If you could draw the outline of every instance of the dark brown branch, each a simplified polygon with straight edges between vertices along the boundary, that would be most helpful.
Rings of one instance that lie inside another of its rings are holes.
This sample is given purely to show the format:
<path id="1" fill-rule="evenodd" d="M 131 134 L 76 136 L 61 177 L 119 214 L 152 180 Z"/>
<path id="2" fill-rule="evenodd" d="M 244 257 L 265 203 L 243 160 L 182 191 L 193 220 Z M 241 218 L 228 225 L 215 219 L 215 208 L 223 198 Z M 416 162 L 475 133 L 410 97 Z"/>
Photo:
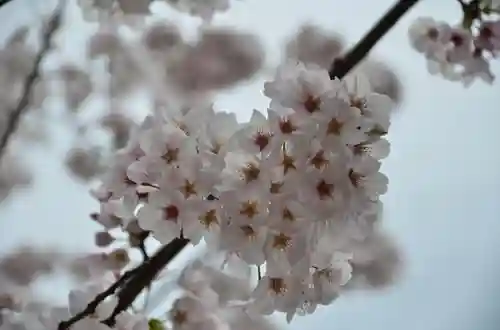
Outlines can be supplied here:
<path id="1" fill-rule="evenodd" d="M 389 31 L 403 16 L 407 12 L 420 0 L 400 0 L 389 9 L 379 21 L 344 57 L 336 59 L 333 63 L 329 73 L 331 79 L 337 78 L 341 79 L 358 64 L 359 64 L 372 49 Z"/>
<path id="2" fill-rule="evenodd" d="M 168 263 L 174 259 L 186 246 L 190 241 L 183 238 L 176 238 L 166 245 L 159 249 L 157 253 L 137 267 L 127 272 L 116 282 L 106 290 L 98 295 L 84 310 L 66 321 L 61 322 L 58 327 L 58 330 L 68 330 L 73 324 L 94 313 L 97 307 L 103 300 L 112 295 L 118 290 L 118 304 L 110 317 L 102 323 L 109 325 L 113 325 L 116 317 L 123 311 L 130 307 L 142 290 L 148 286 Z"/>
<path id="3" fill-rule="evenodd" d="M 101 293 L 96 296 L 93 301 L 89 303 L 85 309 L 81 312 L 75 315 L 66 321 L 61 322 L 58 327 L 59 330 L 67 329 L 73 324 L 81 320 L 87 316 L 93 314 L 100 303 L 113 294 L 129 280 L 139 269 L 138 267 L 126 272 L 114 283 L 107 289 Z"/>
<path id="4" fill-rule="evenodd" d="M 65 0 L 60 0 L 58 5 L 48 22 L 42 37 L 42 44 L 40 49 L 35 58 L 32 70 L 25 79 L 23 85 L 20 99 L 15 108 L 7 112 L 7 123 L 0 139 L 0 159 L 5 154 L 9 140 L 18 127 L 21 117 L 28 108 L 33 88 L 40 75 L 40 67 L 43 60 L 51 48 L 51 40 L 58 29 L 60 25 L 65 3 Z M 0 6 L 8 2 L 2 1 Z"/>
<path id="5" fill-rule="evenodd" d="M 186 247 L 190 240 L 183 238 L 176 238 L 168 244 L 162 247 L 159 252 L 142 265 L 140 270 L 128 282 L 118 294 L 118 304 L 110 317 L 102 322 L 110 327 L 114 325 L 116 316 L 130 307 L 142 290 L 149 285 L 167 264 L 171 261 Z"/>

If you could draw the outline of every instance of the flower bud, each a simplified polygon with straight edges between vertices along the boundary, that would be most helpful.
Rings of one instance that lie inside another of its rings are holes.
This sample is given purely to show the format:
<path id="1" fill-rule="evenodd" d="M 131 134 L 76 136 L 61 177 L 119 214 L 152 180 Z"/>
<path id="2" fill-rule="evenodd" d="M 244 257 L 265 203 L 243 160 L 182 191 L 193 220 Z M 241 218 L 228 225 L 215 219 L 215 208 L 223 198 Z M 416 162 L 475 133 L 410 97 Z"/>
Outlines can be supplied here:
<path id="1" fill-rule="evenodd" d="M 110 254 L 106 255 L 106 262 L 108 267 L 112 270 L 119 270 L 124 268 L 130 261 L 130 259 L 127 250 L 121 248 L 113 251 Z"/>
<path id="2" fill-rule="evenodd" d="M 149 50 L 161 52 L 165 52 L 182 43 L 182 38 L 176 26 L 164 24 L 155 24 L 146 31 L 143 36 L 143 43 Z"/>
<path id="3" fill-rule="evenodd" d="M 73 175 L 82 180 L 87 181 L 95 177 L 100 172 L 102 168 L 100 162 L 101 155 L 98 149 L 92 148 L 93 149 L 73 148 L 67 153 L 65 163 L 66 167 L 70 170 Z"/>
<path id="4" fill-rule="evenodd" d="M 111 113 L 101 118 L 101 125 L 105 128 L 109 129 L 113 135 L 113 144 L 115 149 L 120 149 L 126 146 L 130 136 L 130 132 L 132 124 L 131 119 L 124 115 L 119 113 Z"/>
<path id="5" fill-rule="evenodd" d="M 97 232 L 95 235 L 95 242 L 96 246 L 101 247 L 106 247 L 113 243 L 115 240 L 115 239 L 109 232 L 105 231 L 100 231 L 102 232 Z"/>

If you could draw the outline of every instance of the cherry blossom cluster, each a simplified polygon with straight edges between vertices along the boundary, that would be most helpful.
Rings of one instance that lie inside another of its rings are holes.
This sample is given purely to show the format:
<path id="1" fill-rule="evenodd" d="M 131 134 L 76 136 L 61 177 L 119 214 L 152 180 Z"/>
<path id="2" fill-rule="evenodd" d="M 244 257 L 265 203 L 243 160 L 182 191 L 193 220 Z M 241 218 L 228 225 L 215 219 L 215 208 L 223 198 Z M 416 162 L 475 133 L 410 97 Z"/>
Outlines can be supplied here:
<path id="1" fill-rule="evenodd" d="M 80 2 L 84 17 L 101 23 L 99 31 L 88 43 L 88 60 L 105 57 L 108 61 L 110 110 L 103 116 L 99 115 L 98 125 L 112 132 L 112 154 L 118 149 L 110 167 L 100 148 L 75 148 L 66 159 L 66 166 L 85 182 L 105 171 L 101 186 L 93 192 L 102 209 L 90 217 L 103 227 L 95 236 L 96 246 L 109 248 L 117 239 L 114 228 L 127 234 L 128 246 L 140 249 L 148 260 L 143 243 L 151 236 L 164 245 L 178 237 L 187 238 L 193 245 L 205 241 L 210 251 L 221 253 L 227 264 L 237 263 L 255 271 L 256 284 L 248 289 L 251 276 L 236 280 L 220 270 L 196 263 L 187 269 L 179 283 L 185 294 L 174 303 L 167 323 L 128 310 L 119 314 L 113 327 L 121 330 L 193 329 L 228 329 L 243 319 L 260 320 L 276 311 L 285 313 L 289 322 L 297 314 L 313 313 L 317 306 L 330 304 L 345 290 L 365 285 L 379 287 L 391 282 L 394 267 L 399 261 L 394 249 L 378 229 L 381 207 L 380 196 L 386 192 L 388 180 L 380 171 L 381 160 L 389 154 L 389 144 L 385 138 L 393 105 L 388 97 L 376 93 L 382 90 L 398 100 L 398 92 L 389 93 L 392 78 L 382 81 L 376 71 L 367 79 L 356 74 L 341 80 L 331 80 L 328 73 L 329 63 L 343 48 L 338 36 L 326 37 L 312 27 L 305 28 L 288 46 L 285 59 L 272 81 L 265 83 L 264 94 L 271 100 L 266 115 L 254 109 L 249 123 L 238 123 L 235 114 L 215 111 L 208 101 L 211 93 L 249 78 L 263 66 L 263 53 L 258 42 L 253 36 L 223 29 L 202 29 L 196 43 L 185 42 L 175 26 L 157 23 L 145 29 L 138 46 L 121 38 L 117 28 L 123 23 L 142 28 L 151 9 L 151 0 L 130 0 L 84 1 Z M 70 292 L 68 306 L 57 308 L 24 300 L 14 308 L 2 300 L 1 330 L 17 328 L 21 324 L 27 329 L 56 329 L 60 323 L 78 315 L 117 278 L 130 261 L 127 249 L 120 247 L 109 252 L 92 254 L 71 262 L 71 271 L 83 280 L 99 280 L 86 288 Z M 78 115 L 96 87 L 89 73 L 75 66 L 66 64 L 44 76 L 43 83 L 55 78 L 64 92 L 65 106 Z M 140 84 L 146 84 L 156 99 L 152 112 L 137 128 L 129 117 L 116 109 Z M 109 329 L 106 320 L 114 315 L 118 297 L 111 294 L 81 320 L 70 324 L 72 330 Z M 215 12 L 228 10 L 229 0 L 182 0 L 166 2 L 176 8 L 209 21 Z M 11 39 L 18 53 L 23 46 L 26 35 L 23 30 Z M 86 136 L 91 125 L 80 124 L 76 114 L 77 135 Z M 13 56 L 7 60 L 31 63 L 33 54 L 24 59 Z M 361 64 L 357 70 L 370 72 L 375 68 Z M 111 270 L 114 278 L 103 276 Z"/>
<path id="2" fill-rule="evenodd" d="M 317 304 L 330 304 L 351 277 L 352 246 L 370 236 L 381 205 L 379 197 L 387 191 L 387 177 L 380 172 L 381 160 L 389 154 L 389 142 L 383 137 L 387 134 L 392 103 L 388 97 L 371 92 L 368 82 L 360 76 L 342 80 L 330 80 L 327 70 L 289 60 L 279 68 L 274 80 L 265 84 L 264 92 L 271 100 L 266 116 L 255 109 L 248 123 L 239 125 L 234 114 L 215 112 L 211 106 L 172 106 L 147 117 L 126 148 L 119 152 L 100 189 L 102 208 L 124 222 L 137 220 L 140 227 L 165 245 L 176 237 L 184 237 L 197 245 L 203 237 L 210 249 L 223 251 L 229 256 L 236 256 L 264 273 L 254 291 L 249 309 L 265 315 L 278 311 L 288 313 L 290 320 L 297 311 L 313 312 Z"/>
<path id="3" fill-rule="evenodd" d="M 456 26 L 427 17 L 417 19 L 409 28 L 409 38 L 414 49 L 425 56 L 429 72 L 433 74 L 440 74 L 446 79 L 453 81 L 460 81 L 467 87 L 478 78 L 489 84 L 493 82 L 495 77 L 490 68 L 490 61 L 496 59 L 500 49 L 500 4 L 494 0 L 481 1 L 473 0 L 466 3 L 460 0 L 464 14 L 462 22 Z"/>

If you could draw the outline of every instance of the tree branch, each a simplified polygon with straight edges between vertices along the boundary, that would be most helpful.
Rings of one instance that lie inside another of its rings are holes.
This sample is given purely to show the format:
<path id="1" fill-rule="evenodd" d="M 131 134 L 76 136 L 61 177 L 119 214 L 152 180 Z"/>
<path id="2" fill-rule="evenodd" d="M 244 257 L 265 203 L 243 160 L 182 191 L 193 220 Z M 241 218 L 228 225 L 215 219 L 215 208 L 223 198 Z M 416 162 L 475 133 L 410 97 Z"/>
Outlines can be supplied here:
<path id="1" fill-rule="evenodd" d="M 176 238 L 168 244 L 162 247 L 157 254 L 150 258 L 147 262 L 143 264 L 141 268 L 135 275 L 123 288 L 118 294 L 118 303 L 115 309 L 109 318 L 102 322 L 111 327 L 115 324 L 115 317 L 132 305 L 132 304 L 143 289 L 148 286 L 167 264 L 171 261 L 186 247 L 190 240 L 183 238 Z"/>
<path id="2" fill-rule="evenodd" d="M 99 304 L 103 301 L 109 296 L 113 294 L 129 280 L 139 269 L 139 267 L 138 267 L 126 272 L 114 283 L 107 289 L 101 293 L 96 296 L 87 306 L 83 311 L 75 315 L 66 321 L 61 322 L 58 327 L 59 330 L 68 329 L 73 324 L 94 313 Z"/>
<path id="3" fill-rule="evenodd" d="M 68 330 L 72 325 L 95 312 L 97 306 L 109 296 L 113 295 L 118 290 L 120 290 L 118 294 L 118 304 L 110 317 L 106 320 L 102 322 L 110 326 L 114 325 L 116 316 L 125 310 L 130 307 L 142 290 L 148 286 L 162 269 L 179 254 L 190 241 L 183 238 L 176 238 L 168 244 L 159 249 L 157 253 L 137 267 L 127 272 L 116 282 L 106 290 L 98 295 L 84 310 L 66 321 L 62 321 L 58 326 L 58 330 Z"/>
<path id="4" fill-rule="evenodd" d="M 60 0 L 58 5 L 48 22 L 44 33 L 42 37 L 42 44 L 40 49 L 35 58 L 32 70 L 25 79 L 22 89 L 20 100 L 15 108 L 7 112 L 8 117 L 5 129 L 0 139 L 0 160 L 4 154 L 5 154 L 9 140 L 18 127 L 21 117 L 25 111 L 27 111 L 33 88 L 40 75 L 40 67 L 43 60 L 51 48 L 51 40 L 58 29 L 60 25 L 62 16 L 64 9 L 65 0 Z M 7 0 L 0 0 L 0 7 L 8 2 Z"/>
<path id="5" fill-rule="evenodd" d="M 419 0 L 400 0 L 392 6 L 369 32 L 343 57 L 335 59 L 330 69 L 329 74 L 331 79 L 337 78 L 341 79 L 358 64 L 389 31 Z"/>

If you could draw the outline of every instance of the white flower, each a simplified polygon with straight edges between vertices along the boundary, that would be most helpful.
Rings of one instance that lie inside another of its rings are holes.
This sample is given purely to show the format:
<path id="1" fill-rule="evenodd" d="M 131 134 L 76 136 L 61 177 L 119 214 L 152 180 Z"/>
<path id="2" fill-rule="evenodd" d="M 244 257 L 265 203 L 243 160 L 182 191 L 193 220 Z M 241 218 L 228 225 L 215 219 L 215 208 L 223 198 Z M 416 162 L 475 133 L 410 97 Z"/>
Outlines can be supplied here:
<path id="1" fill-rule="evenodd" d="M 271 172 L 269 168 L 261 160 L 258 156 L 242 152 L 228 152 L 225 157 L 226 167 L 222 172 L 222 181 L 218 188 L 221 192 L 235 190 L 247 190 L 254 191 L 256 194 L 261 191 L 265 192 L 269 189 Z"/>
<path id="2" fill-rule="evenodd" d="M 488 84 L 492 84 L 495 78 L 495 77 L 491 71 L 489 62 L 485 59 L 481 52 L 476 52 L 473 57 L 464 63 L 464 69 L 461 74 L 462 81 L 465 86 L 470 86 L 473 81 L 477 78 L 479 78 Z"/>
<path id="3" fill-rule="evenodd" d="M 309 212 L 303 204 L 297 201 L 297 195 L 287 194 L 273 199 L 269 209 L 269 218 L 267 224 L 271 229 L 282 231 L 286 233 L 294 234 L 302 232 L 303 234 L 309 230 L 308 226 L 310 225 Z"/>
<path id="4" fill-rule="evenodd" d="M 274 103 L 278 104 L 286 108 L 291 108 L 301 116 L 305 120 L 310 116 L 321 119 L 322 109 L 322 101 L 323 97 L 332 92 L 333 83 L 330 79 L 327 71 L 312 65 L 306 65 L 292 61 L 291 60 L 278 68 L 274 81 L 264 83 L 264 94 L 271 99 L 271 108 L 275 108 Z"/>
<path id="5" fill-rule="evenodd" d="M 310 172 L 304 175 L 303 183 L 303 187 L 300 192 L 300 198 L 310 213 L 310 217 L 317 220 L 329 218 L 329 215 L 335 214 L 339 211 L 344 209 L 346 204 L 346 197 L 344 192 L 339 184 L 342 180 L 342 169 L 338 166 L 330 166 L 322 172 Z"/>
<path id="6" fill-rule="evenodd" d="M 138 224 L 143 230 L 151 231 L 154 237 L 163 244 L 169 243 L 173 238 L 180 237 L 182 226 L 184 221 L 189 221 L 191 216 L 196 216 L 195 212 L 191 209 L 190 204 L 184 197 L 181 192 L 168 189 L 168 182 L 165 182 L 158 191 L 152 192 L 149 197 L 148 203 L 141 208 L 138 212 Z"/>
<path id="7" fill-rule="evenodd" d="M 309 240 L 308 231 L 292 233 L 285 231 L 270 230 L 267 235 L 267 240 L 264 249 L 266 256 L 266 267 L 277 269 L 283 269 L 283 271 L 289 271 L 300 261 L 310 253 Z"/>
<path id="8" fill-rule="evenodd" d="M 384 174 L 379 172 L 381 164 L 378 160 L 370 157 L 363 157 L 354 163 L 348 174 L 349 180 L 354 188 L 360 190 L 360 193 L 365 194 L 371 199 L 375 199 L 379 196 L 386 193 L 387 189 L 388 179 Z"/>
<path id="9" fill-rule="evenodd" d="M 218 248 L 219 243 L 222 219 L 223 219 L 221 206 L 219 200 L 199 200 L 190 204 L 192 214 L 190 218 L 186 218 L 182 225 L 183 233 L 185 237 L 190 239 L 193 244 L 197 244 L 200 240 L 203 237 L 210 248 Z"/>
<path id="10" fill-rule="evenodd" d="M 445 46 L 446 58 L 447 61 L 453 63 L 458 63 L 462 62 L 466 60 L 472 56 L 472 37 L 471 32 L 467 30 L 460 27 L 449 27 L 446 29 L 442 29 L 441 33 L 440 40 Z"/>
<path id="11" fill-rule="evenodd" d="M 266 269 L 266 274 L 259 282 L 252 294 L 254 301 L 251 307 L 251 310 L 268 316 L 277 310 L 282 311 L 295 310 L 293 290 L 296 285 L 296 278 L 289 273 L 285 273 L 280 270 Z"/>
<path id="12" fill-rule="evenodd" d="M 127 194 L 134 193 L 136 188 L 137 184 L 129 178 L 127 172 L 130 165 L 137 160 L 138 157 L 132 152 L 128 150 L 122 150 L 116 154 L 113 164 L 110 166 L 114 169 L 106 173 L 105 177 L 103 179 L 103 183 L 110 194 L 112 198 L 118 198 L 122 197 Z"/>
<path id="13" fill-rule="evenodd" d="M 481 49 L 487 50 L 491 52 L 500 51 L 500 20 L 493 22 L 489 21 L 487 22 L 483 22 L 479 30 L 479 35 L 475 38 L 474 42 L 475 46 Z"/>
<path id="14" fill-rule="evenodd" d="M 174 302 L 173 306 L 169 314 L 171 321 L 173 325 L 173 329 L 193 329 L 194 324 L 200 326 L 200 323 L 206 321 L 209 317 L 208 312 L 203 304 L 197 299 L 193 297 L 184 296 Z"/>
<path id="15" fill-rule="evenodd" d="M 316 291 L 318 302 L 325 305 L 329 304 L 337 297 L 342 286 L 343 286 L 350 280 L 351 276 L 352 268 L 349 261 L 352 257 L 351 255 L 339 252 L 335 252 L 333 255 L 329 254 L 321 254 L 319 253 L 314 256 L 313 264 L 315 269 L 313 273 L 313 283 Z"/>
<path id="16" fill-rule="evenodd" d="M 334 150 L 342 150 L 342 146 L 360 143 L 366 139 L 366 133 L 369 129 L 369 125 L 359 109 L 353 109 L 348 103 L 341 99 L 337 98 L 329 98 L 324 101 L 326 112 L 325 120 L 319 125 L 318 139 L 322 140 L 324 148 L 329 151 Z"/>
<path id="17" fill-rule="evenodd" d="M 254 265 L 260 265 L 264 263 L 265 257 L 263 249 L 267 236 L 267 231 L 265 228 L 247 224 L 243 225 L 234 224 L 228 223 L 230 224 L 224 224 L 222 229 L 224 233 L 221 237 L 220 246 L 221 249 L 236 253 L 239 257 L 249 264 Z"/>
<path id="18" fill-rule="evenodd" d="M 435 53 L 439 51 L 443 48 L 443 44 L 441 43 L 440 36 L 441 30 L 446 27 L 448 27 L 448 25 L 444 23 L 435 21 L 434 19 L 427 17 L 423 17 L 417 19 L 410 27 L 408 32 L 411 44 L 417 51 L 422 53 L 429 57 L 433 57 Z"/>
<path id="19" fill-rule="evenodd" d="M 268 217 L 269 193 L 268 188 L 265 190 L 254 190 L 232 191 L 227 191 L 220 193 L 219 200 L 224 206 L 225 216 L 229 219 L 232 224 L 245 225 L 260 226 L 265 224 Z"/>
<path id="20" fill-rule="evenodd" d="M 300 120 L 300 116 L 295 113 L 292 109 L 274 106 L 274 108 L 268 109 L 269 130 L 273 133 L 273 138 L 271 141 L 273 149 L 279 148 L 283 143 L 288 141 L 296 144 L 299 140 L 303 140 L 307 138 L 306 135 L 311 136 L 312 134 L 310 130 L 314 124 L 305 125 L 305 122 Z"/>
<path id="21" fill-rule="evenodd" d="M 216 173 L 204 169 L 200 159 L 195 157 L 191 161 L 184 163 L 179 167 L 174 167 L 164 171 L 162 181 L 167 181 L 169 186 L 168 189 L 180 191 L 186 199 L 198 199 L 207 198 L 214 190 L 215 185 L 218 183 L 219 177 Z"/>
<path id="22" fill-rule="evenodd" d="M 272 141 L 273 139 L 273 135 L 270 129 L 268 120 L 262 113 L 254 109 L 249 122 L 233 135 L 231 141 L 234 141 L 233 145 L 230 144 L 231 149 L 235 148 L 239 148 L 244 152 L 252 154 L 257 154 L 268 155 L 273 145 Z"/>
<path id="23" fill-rule="evenodd" d="M 204 164 L 214 172 L 219 173 L 225 168 L 225 157 L 228 150 L 230 140 L 234 134 L 240 127 L 239 123 L 237 121 L 234 113 L 216 112 L 208 121 L 201 131 L 199 128 L 198 145 L 200 156 Z"/>
<path id="24" fill-rule="evenodd" d="M 191 138 L 181 129 L 168 123 L 163 123 L 163 127 L 158 124 L 144 134 L 141 139 L 140 144 L 141 148 L 148 155 L 161 157 L 167 166 L 173 166 L 186 163 L 189 163 L 189 161 L 196 153 L 195 140 Z"/>
<path id="25" fill-rule="evenodd" d="M 352 149 L 354 155 L 362 157 L 365 156 L 369 156 L 379 160 L 386 158 L 389 154 L 390 150 L 390 143 L 385 139 L 375 139 L 372 141 L 370 140 L 362 142 L 353 146 Z"/>

